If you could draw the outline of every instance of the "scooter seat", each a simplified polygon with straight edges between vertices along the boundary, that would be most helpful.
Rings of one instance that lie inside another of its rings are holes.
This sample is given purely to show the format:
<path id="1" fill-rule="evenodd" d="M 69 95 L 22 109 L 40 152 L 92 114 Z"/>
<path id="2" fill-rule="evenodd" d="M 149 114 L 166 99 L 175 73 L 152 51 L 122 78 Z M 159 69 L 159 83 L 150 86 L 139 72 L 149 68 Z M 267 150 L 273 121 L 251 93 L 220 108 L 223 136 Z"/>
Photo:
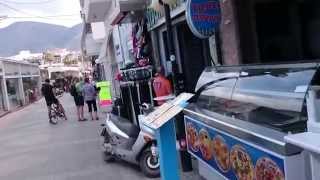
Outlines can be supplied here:
<path id="1" fill-rule="evenodd" d="M 133 138 L 137 138 L 140 132 L 140 128 L 135 125 L 129 121 L 129 120 L 112 114 L 110 117 L 110 120 L 122 131 L 130 137 Z"/>

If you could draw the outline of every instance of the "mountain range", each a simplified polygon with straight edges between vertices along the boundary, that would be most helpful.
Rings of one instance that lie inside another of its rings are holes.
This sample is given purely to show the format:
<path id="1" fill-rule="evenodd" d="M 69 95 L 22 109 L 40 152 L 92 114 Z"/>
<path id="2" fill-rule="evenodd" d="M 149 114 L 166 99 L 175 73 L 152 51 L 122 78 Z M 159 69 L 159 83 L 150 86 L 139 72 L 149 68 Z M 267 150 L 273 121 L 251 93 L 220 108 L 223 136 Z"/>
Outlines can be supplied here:
<path id="1" fill-rule="evenodd" d="M 80 50 L 80 44 L 82 28 L 82 24 L 76 25 L 70 28 L 62 26 L 56 25 L 37 22 L 19 22 L 11 24 L 10 26 L 0 29 L 0 56 L 5 57 L 12 56 L 17 54 L 23 50 L 29 50 L 33 53 L 40 53 L 46 50 L 57 48 L 66 48 L 70 50 Z"/>

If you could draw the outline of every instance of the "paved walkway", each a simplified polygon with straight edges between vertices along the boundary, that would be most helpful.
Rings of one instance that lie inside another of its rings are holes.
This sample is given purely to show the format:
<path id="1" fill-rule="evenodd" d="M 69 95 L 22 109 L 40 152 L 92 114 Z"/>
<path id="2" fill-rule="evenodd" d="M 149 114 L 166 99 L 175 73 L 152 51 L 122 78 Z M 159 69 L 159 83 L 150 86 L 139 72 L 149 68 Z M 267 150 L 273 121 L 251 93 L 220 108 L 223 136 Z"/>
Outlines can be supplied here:
<path id="1" fill-rule="evenodd" d="M 0 179 L 7 180 L 98 180 L 147 180 L 137 167 L 122 162 L 118 162 L 109 164 L 103 161 L 99 133 L 101 121 L 96 121 L 78 122 L 76 116 L 73 101 L 69 94 L 65 94 L 61 99 L 67 112 L 69 121 L 60 121 L 57 126 L 49 125 L 47 118 L 47 109 L 43 100 L 37 102 L 21 110 L 3 117 L 0 120 Z M 199 179 L 190 174 L 184 174 L 185 179 Z"/>

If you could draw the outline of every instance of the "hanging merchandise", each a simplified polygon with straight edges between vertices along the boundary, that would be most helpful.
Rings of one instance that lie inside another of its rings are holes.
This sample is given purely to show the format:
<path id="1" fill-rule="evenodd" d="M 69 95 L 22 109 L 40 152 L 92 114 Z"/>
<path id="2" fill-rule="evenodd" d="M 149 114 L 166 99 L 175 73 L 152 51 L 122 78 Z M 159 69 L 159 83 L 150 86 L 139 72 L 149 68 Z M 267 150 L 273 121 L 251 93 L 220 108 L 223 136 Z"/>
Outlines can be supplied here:
<path id="1" fill-rule="evenodd" d="M 145 59 L 141 59 L 138 61 L 138 65 L 141 67 L 143 67 L 149 65 L 149 59 L 147 58 L 143 58 Z"/>
<path id="2" fill-rule="evenodd" d="M 137 56 L 138 50 L 138 39 L 136 35 L 139 29 L 139 27 L 138 22 L 137 24 L 133 26 L 132 35 L 133 51 L 134 58 L 138 57 Z"/>
<path id="3" fill-rule="evenodd" d="M 136 65 L 140 67 L 146 66 L 149 65 L 150 51 L 150 37 L 148 33 L 147 26 L 145 19 L 144 18 L 137 22 L 137 23 L 133 28 L 132 34 L 133 38 L 132 37 L 133 43 L 133 54 L 136 60 Z"/>
<path id="4" fill-rule="evenodd" d="M 133 27 L 132 35 L 133 39 L 132 37 L 133 43 L 133 55 L 136 60 L 137 60 L 139 53 L 139 44 L 143 31 L 143 29 L 141 27 L 141 23 L 139 22 L 134 26 Z"/>
<path id="5" fill-rule="evenodd" d="M 138 29 L 136 33 L 136 38 L 139 39 L 141 38 L 143 31 L 143 25 L 142 27 L 141 22 L 138 22 L 137 25 L 138 25 Z"/>

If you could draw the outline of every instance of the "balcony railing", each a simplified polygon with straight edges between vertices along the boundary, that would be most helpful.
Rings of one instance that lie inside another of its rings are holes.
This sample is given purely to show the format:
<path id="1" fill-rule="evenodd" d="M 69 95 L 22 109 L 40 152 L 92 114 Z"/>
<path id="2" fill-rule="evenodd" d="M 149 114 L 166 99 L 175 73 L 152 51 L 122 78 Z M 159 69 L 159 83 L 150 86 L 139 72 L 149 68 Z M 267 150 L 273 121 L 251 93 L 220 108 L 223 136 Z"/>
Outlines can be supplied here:
<path id="1" fill-rule="evenodd" d="M 158 23 L 159 19 L 161 19 L 165 15 L 161 13 L 149 8 L 149 9 L 146 10 L 146 16 L 148 21 L 147 26 L 148 24 L 148 29 L 152 29 L 151 28 Z M 171 11 L 173 11 L 179 7 L 185 5 L 186 0 L 176 0 L 178 1 L 174 4 L 170 6 Z"/>

